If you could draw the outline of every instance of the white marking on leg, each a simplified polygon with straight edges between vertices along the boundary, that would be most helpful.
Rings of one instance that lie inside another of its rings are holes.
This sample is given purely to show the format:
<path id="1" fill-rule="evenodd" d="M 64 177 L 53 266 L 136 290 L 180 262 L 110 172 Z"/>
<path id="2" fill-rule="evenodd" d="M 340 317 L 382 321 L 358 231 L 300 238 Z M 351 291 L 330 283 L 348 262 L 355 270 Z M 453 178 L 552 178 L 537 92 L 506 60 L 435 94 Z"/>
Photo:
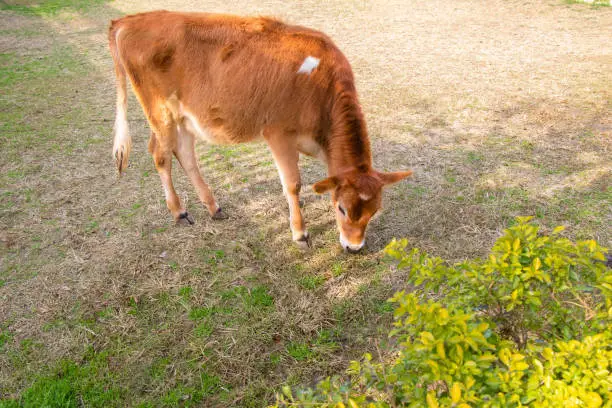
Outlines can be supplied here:
<path id="1" fill-rule="evenodd" d="M 164 181 L 162 184 L 166 201 L 168 201 L 169 200 L 171 196 L 170 191 L 168 187 Z"/>
<path id="2" fill-rule="evenodd" d="M 297 73 L 302 73 L 310 75 L 314 69 L 318 67 L 320 60 L 321 59 L 310 56 L 307 56 L 302 64 L 298 70 Z"/>
<path id="3" fill-rule="evenodd" d="M 287 197 L 288 197 L 288 193 L 287 186 L 286 184 L 284 175 L 282 171 L 279 166 L 277 166 L 277 170 L 279 174 L 279 176 L 281 183 L 283 191 L 283 194 Z"/>
<path id="4" fill-rule="evenodd" d="M 116 137 L 117 142 L 123 141 L 127 138 L 128 132 L 128 126 L 124 105 L 123 103 L 119 102 L 120 106 L 116 111 L 116 116 L 114 125 Z"/>

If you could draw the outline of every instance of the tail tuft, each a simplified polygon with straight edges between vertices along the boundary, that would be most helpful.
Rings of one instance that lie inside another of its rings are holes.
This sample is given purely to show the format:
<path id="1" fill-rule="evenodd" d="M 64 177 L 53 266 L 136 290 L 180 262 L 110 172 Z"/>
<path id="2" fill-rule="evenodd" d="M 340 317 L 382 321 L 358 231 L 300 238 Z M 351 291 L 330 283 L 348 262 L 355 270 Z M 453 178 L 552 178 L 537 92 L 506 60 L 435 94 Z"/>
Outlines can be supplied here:
<path id="1" fill-rule="evenodd" d="M 123 126 L 124 130 L 117 130 L 121 128 L 116 124 L 119 120 L 117 118 L 115 129 L 115 133 L 113 151 L 113 156 L 115 160 L 119 175 L 120 175 L 127 169 L 128 165 L 128 161 L 131 150 L 131 137 L 128 132 L 127 127 L 127 121 L 118 125 Z"/>

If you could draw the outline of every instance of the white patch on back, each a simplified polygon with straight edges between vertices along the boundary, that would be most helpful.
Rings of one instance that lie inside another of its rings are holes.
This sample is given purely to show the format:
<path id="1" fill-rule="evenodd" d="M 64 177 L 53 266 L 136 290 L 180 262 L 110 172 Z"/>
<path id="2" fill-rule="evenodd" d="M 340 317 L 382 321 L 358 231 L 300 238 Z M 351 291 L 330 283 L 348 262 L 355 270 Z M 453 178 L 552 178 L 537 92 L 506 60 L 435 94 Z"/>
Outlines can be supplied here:
<path id="1" fill-rule="evenodd" d="M 307 56 L 302 64 L 298 70 L 297 73 L 302 73 L 310 75 L 314 69 L 318 67 L 320 60 L 321 59 L 310 56 Z"/>

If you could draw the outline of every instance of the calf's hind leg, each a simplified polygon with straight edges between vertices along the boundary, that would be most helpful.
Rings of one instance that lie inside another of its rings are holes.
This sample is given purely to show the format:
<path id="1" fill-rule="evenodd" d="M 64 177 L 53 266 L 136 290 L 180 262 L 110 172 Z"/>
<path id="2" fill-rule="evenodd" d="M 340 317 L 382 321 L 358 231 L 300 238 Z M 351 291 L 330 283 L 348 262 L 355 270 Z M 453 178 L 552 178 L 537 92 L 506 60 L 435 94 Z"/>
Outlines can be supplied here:
<path id="1" fill-rule="evenodd" d="M 182 206 L 179 198 L 174 188 L 171 174 L 173 145 L 176 140 L 175 134 L 171 131 L 163 137 L 154 131 L 152 131 L 149 143 L 149 150 L 153 157 L 154 162 L 162 183 L 164 190 L 167 206 L 176 222 L 182 224 L 193 224 L 193 220 L 188 214 Z"/>
<path id="2" fill-rule="evenodd" d="M 212 219 L 222 219 L 227 218 L 225 214 L 217 204 L 215 199 L 208 185 L 204 180 L 200 172 L 195 152 L 195 139 L 193 135 L 181 127 L 178 132 L 178 136 L 176 146 L 174 153 L 186 174 L 195 188 L 201 201 L 207 208 Z"/>

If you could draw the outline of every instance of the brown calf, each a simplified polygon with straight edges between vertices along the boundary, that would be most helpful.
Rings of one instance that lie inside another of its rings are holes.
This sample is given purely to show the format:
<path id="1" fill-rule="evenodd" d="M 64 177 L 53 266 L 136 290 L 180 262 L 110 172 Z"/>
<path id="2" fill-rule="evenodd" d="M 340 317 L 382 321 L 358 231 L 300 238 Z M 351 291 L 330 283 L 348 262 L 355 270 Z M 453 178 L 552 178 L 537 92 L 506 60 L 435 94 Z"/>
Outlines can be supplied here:
<path id="1" fill-rule="evenodd" d="M 109 39 L 117 80 L 117 105 L 113 154 L 120 174 L 127 166 L 131 145 L 126 116 L 126 76 L 132 85 L 152 129 L 149 147 L 164 188 L 168 208 L 177 222 L 193 222 L 182 205 L 173 187 L 171 175 L 172 155 L 176 157 L 195 187 L 200 198 L 213 218 L 224 217 L 200 172 L 194 149 L 196 137 L 215 144 L 232 144 L 264 139 L 272 152 L 288 202 L 293 240 L 302 245 L 309 244 L 299 205 L 300 177 L 298 162 L 300 153 L 317 157 L 327 164 L 329 177 L 313 185 L 316 193 L 331 191 L 342 247 L 355 252 L 363 247 L 367 223 L 381 205 L 381 187 L 408 177 L 412 172 L 381 173 L 373 169 L 370 147 L 365 121 L 358 101 L 351 68 L 346 58 L 326 35 L 304 27 L 286 25 L 271 18 L 243 18 L 226 15 L 157 11 L 129 16 L 111 22 Z"/>

